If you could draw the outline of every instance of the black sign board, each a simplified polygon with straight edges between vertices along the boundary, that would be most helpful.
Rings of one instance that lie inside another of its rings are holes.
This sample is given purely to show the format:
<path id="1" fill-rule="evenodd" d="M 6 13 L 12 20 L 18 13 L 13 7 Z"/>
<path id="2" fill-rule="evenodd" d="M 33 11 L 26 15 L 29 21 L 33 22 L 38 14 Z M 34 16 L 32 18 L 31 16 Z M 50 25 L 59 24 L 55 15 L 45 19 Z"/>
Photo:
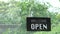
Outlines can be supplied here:
<path id="1" fill-rule="evenodd" d="M 51 22 L 50 18 L 44 17 L 27 17 L 27 31 L 51 31 Z"/>

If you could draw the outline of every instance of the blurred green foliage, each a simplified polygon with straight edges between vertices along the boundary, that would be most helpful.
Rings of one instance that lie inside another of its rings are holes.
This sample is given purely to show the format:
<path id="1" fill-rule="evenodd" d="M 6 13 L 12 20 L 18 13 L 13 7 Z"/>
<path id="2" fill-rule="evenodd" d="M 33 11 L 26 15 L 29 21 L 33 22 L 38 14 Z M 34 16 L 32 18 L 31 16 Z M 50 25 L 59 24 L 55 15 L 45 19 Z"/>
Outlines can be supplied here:
<path id="1" fill-rule="evenodd" d="M 20 27 L 17 29 L 13 31 L 10 31 L 10 29 L 8 29 L 4 32 L 1 34 L 60 34 L 60 28 L 59 30 L 60 26 L 60 14 L 56 13 L 49 12 L 47 9 L 49 8 L 44 4 L 41 4 L 37 2 L 34 1 L 36 0 L 28 0 L 30 1 L 27 0 L 23 1 L 25 0 L 21 1 L 23 0 L 19 1 L 11 0 L 11 1 L 7 3 L 3 2 L 0 2 L 0 24 L 21 24 L 22 23 L 21 27 Z M 47 32 L 46 32 L 42 31 L 44 32 L 39 31 L 35 32 L 30 31 L 26 31 L 26 18 L 29 17 L 50 17 L 51 19 L 51 31 Z"/>

